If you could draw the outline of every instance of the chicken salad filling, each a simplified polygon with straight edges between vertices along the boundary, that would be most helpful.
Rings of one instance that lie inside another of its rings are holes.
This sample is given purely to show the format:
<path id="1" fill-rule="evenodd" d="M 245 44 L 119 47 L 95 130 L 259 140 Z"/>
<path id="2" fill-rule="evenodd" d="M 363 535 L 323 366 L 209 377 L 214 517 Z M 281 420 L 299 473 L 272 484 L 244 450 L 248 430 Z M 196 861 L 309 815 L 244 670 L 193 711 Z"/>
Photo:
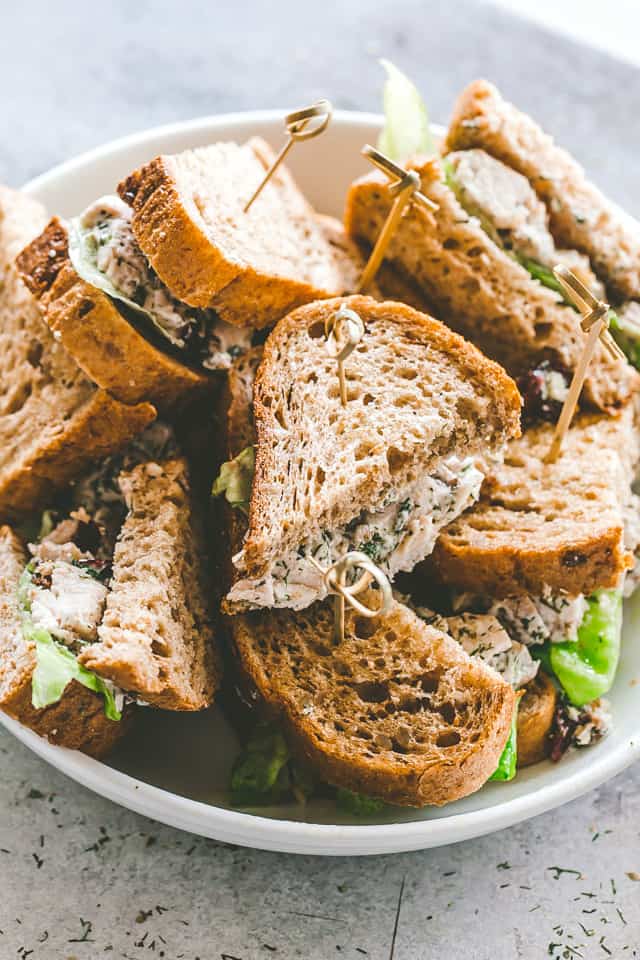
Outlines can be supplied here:
<path id="1" fill-rule="evenodd" d="M 131 444 L 122 455 L 109 457 L 62 495 L 56 508 L 43 512 L 39 533 L 28 546 L 31 557 L 20 579 L 17 597 L 24 637 L 35 645 L 36 665 L 32 680 L 32 705 L 38 709 L 59 701 L 72 679 L 104 697 L 105 716 L 114 721 L 120 720 L 125 703 L 140 702 L 108 680 L 85 668 L 80 661 L 83 648 L 100 641 L 99 631 L 109 596 L 113 554 L 127 508 L 118 480 L 121 472 L 149 459 L 162 459 L 173 455 L 177 450 L 171 428 L 157 421 Z"/>
<path id="2" fill-rule="evenodd" d="M 391 494 L 382 508 L 376 511 L 364 511 L 342 529 L 323 532 L 319 538 L 310 538 L 286 556 L 272 564 L 266 575 L 256 579 L 241 577 L 233 586 L 227 598 L 230 603 L 240 604 L 245 608 L 272 606 L 302 609 L 327 595 L 323 575 L 315 564 L 325 569 L 350 550 L 357 550 L 365 554 L 392 579 L 399 571 L 409 570 L 431 552 L 440 530 L 478 499 L 483 476 L 472 460 L 449 457 L 435 473 Z M 232 559 L 236 569 L 243 574 L 243 556 L 241 551 Z M 214 493 L 223 492 L 215 482 Z M 233 495 L 238 502 L 240 495 L 235 488 Z"/>
<path id="3" fill-rule="evenodd" d="M 176 299 L 156 275 L 136 242 L 132 229 L 130 207 L 116 196 L 105 196 L 93 203 L 77 218 L 70 222 L 69 253 L 76 272 L 85 280 L 151 323 L 155 331 L 190 362 L 209 370 L 226 369 L 234 357 L 239 355 L 250 346 L 251 332 L 226 323 L 211 310 L 192 308 Z"/>

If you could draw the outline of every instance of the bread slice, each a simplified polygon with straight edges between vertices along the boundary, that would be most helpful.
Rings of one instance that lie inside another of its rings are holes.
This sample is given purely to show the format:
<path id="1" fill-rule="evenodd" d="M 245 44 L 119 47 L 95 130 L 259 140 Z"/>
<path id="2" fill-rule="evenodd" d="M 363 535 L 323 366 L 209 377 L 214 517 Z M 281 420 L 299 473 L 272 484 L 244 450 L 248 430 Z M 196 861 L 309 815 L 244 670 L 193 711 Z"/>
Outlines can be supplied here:
<path id="1" fill-rule="evenodd" d="M 44 226 L 46 215 L 41 205 L 27 196 L 0 186 L 0 517 L 9 520 L 29 510 L 82 472 L 90 461 L 121 448 L 156 416 L 155 409 L 148 403 L 125 407 L 103 391 L 95 389 L 43 322 L 36 301 L 20 279 L 14 261 L 18 253 Z"/>
<path id="2" fill-rule="evenodd" d="M 365 248 L 354 241 L 346 232 L 342 222 L 333 217 L 318 214 L 316 219 L 335 256 L 341 276 L 341 293 L 346 295 L 355 293 L 367 261 L 367 253 Z M 402 302 L 424 313 L 430 313 L 431 309 L 418 287 L 408 278 L 387 262 L 383 262 L 374 280 L 367 290 L 367 294 L 379 300 L 392 300 Z"/>
<path id="3" fill-rule="evenodd" d="M 245 144 L 219 143 L 174 155 L 158 157 L 128 177 L 118 188 L 121 197 L 133 207 L 133 230 L 139 245 L 155 271 L 176 297 L 193 306 L 215 309 L 223 320 L 242 326 L 268 327 L 299 304 L 340 293 L 340 274 L 331 249 L 315 220 L 314 213 L 284 166 L 280 167 L 246 214 L 242 209 L 275 157 L 265 141 L 255 138 Z"/>
<path id="4" fill-rule="evenodd" d="M 589 256 L 596 271 L 607 286 L 619 299 L 640 298 L 640 227 L 628 218 L 589 181 L 580 165 L 530 118 L 504 99 L 493 85 L 482 79 L 467 85 L 457 100 L 447 136 L 447 147 L 452 150 L 481 148 L 527 177 L 548 208 L 552 233 L 559 244 L 580 251 Z"/>
<path id="5" fill-rule="evenodd" d="M 525 767 L 540 762 L 548 756 L 550 751 L 550 743 L 549 736 L 553 726 L 557 699 L 557 691 L 551 679 L 543 670 L 539 670 L 535 678 L 528 683 L 519 705 L 517 721 L 517 735 L 518 767 Z"/>
<path id="6" fill-rule="evenodd" d="M 551 443 L 553 428 L 547 424 L 532 428 L 509 444 L 503 465 L 486 480 L 479 502 L 442 532 L 430 559 L 442 580 L 459 590 L 480 593 L 496 598 L 522 594 L 541 596 L 546 588 L 573 596 L 615 586 L 634 561 L 624 542 L 625 508 L 632 502 L 631 486 L 640 453 L 635 407 L 631 403 L 615 418 L 581 416 L 569 430 L 561 455 L 555 463 L 547 464 L 543 458 Z"/>
<path id="7" fill-rule="evenodd" d="M 128 722 L 125 715 L 119 723 L 105 718 L 103 698 L 75 681 L 71 682 L 60 701 L 44 709 L 35 709 L 31 702 L 31 678 L 36 665 L 35 644 L 24 639 L 17 602 L 18 584 L 29 557 L 22 543 L 9 527 L 4 526 L 0 528 L 0 709 L 54 743 L 82 751 L 92 756 L 101 757 L 108 753 L 127 730 Z"/>
<path id="8" fill-rule="evenodd" d="M 44 317 L 54 336 L 65 348 L 88 377 L 122 403 L 133 404 L 148 399 L 164 410 L 172 408 L 188 395 L 210 392 L 213 386 L 211 377 L 180 362 L 156 346 L 135 327 L 131 313 L 127 316 L 106 293 L 88 283 L 77 274 L 69 257 L 69 242 L 67 226 L 57 218 L 53 218 L 40 235 L 23 250 L 17 261 L 23 279 L 33 294 L 39 299 Z"/>
<path id="9" fill-rule="evenodd" d="M 280 724 L 293 750 L 322 780 L 396 804 L 412 806 L 447 803 L 470 794 L 483 785 L 496 768 L 508 736 L 516 694 L 495 671 L 467 655 L 456 641 L 420 620 L 410 609 L 396 602 L 388 613 L 367 621 L 347 612 L 345 640 L 336 646 L 333 641 L 333 605 L 329 602 L 317 604 L 300 613 L 265 611 L 232 618 L 228 622 L 234 650 L 247 684 L 257 694 L 267 712 Z"/>
<path id="10" fill-rule="evenodd" d="M 78 658 L 81 664 L 129 692 L 134 692 L 154 706 L 174 710 L 199 710 L 210 705 L 220 681 L 220 664 L 214 642 L 211 608 L 211 586 L 204 575 L 205 561 L 202 530 L 191 496 L 186 462 L 181 458 L 160 463 L 147 462 L 122 475 L 119 482 L 129 510 L 117 540 L 113 563 L 113 573 L 103 618 L 98 630 L 99 641 L 84 648 Z"/>
<path id="11" fill-rule="evenodd" d="M 267 340 L 254 387 L 254 410 L 257 445 L 248 534 L 238 566 L 247 578 L 264 578 L 274 563 L 323 534 L 345 528 L 364 511 L 376 511 L 433 472 L 451 455 L 470 456 L 495 448 L 519 433 L 520 394 L 503 371 L 439 322 L 400 303 L 378 302 L 366 296 L 316 302 L 297 310 L 280 322 Z M 348 399 L 346 407 L 341 406 L 336 363 L 326 350 L 324 324 L 343 306 L 357 312 L 365 325 L 365 335 L 347 361 Z"/>
<path id="12" fill-rule="evenodd" d="M 445 182 L 442 170 L 437 162 L 417 159 L 412 167 L 420 174 L 423 193 L 439 205 L 437 213 L 427 214 L 414 205 L 401 220 L 387 250 L 387 258 L 415 282 L 442 319 L 479 346 L 485 353 L 505 366 L 509 373 L 517 377 L 548 359 L 556 369 L 573 371 L 585 344 L 578 313 L 560 303 L 556 294 L 531 278 L 527 270 L 489 238 L 476 219 L 467 214 Z M 353 183 L 348 194 L 345 218 L 346 231 L 358 241 L 373 246 L 393 202 L 386 179 L 376 172 Z M 623 405 L 640 382 L 638 375 L 624 360 L 611 358 L 600 343 L 590 366 L 582 398 L 597 408 L 608 409 Z"/>

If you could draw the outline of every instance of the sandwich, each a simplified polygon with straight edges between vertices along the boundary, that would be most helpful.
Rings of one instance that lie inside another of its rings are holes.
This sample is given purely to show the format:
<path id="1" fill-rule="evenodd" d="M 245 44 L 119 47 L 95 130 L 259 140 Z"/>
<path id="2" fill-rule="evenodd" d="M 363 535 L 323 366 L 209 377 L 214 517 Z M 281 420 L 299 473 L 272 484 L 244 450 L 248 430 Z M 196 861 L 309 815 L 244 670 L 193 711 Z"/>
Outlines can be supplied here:
<path id="1" fill-rule="evenodd" d="M 274 158 L 265 142 L 255 139 L 243 145 L 221 143 L 171 156 L 160 156 L 125 179 L 118 187 L 119 196 L 101 197 L 70 222 L 55 218 L 18 259 L 23 278 L 39 299 L 48 324 L 88 376 L 122 402 L 135 403 L 145 398 L 168 410 L 188 396 L 211 390 L 214 372 L 227 369 L 232 358 L 250 346 L 254 330 L 269 326 L 296 305 L 342 292 L 340 271 L 333 251 L 311 209 L 286 169 L 281 166 L 246 214 L 242 206 Z"/>
<path id="2" fill-rule="evenodd" d="M 156 417 L 156 411 L 149 402 L 126 406 L 88 380 L 43 321 L 36 301 L 21 280 L 14 262 L 19 252 L 45 226 L 46 215 L 42 205 L 25 195 L 0 186 L 0 522 L 12 521 L 27 514 L 86 469 L 90 462 L 121 449 Z"/>
<path id="3" fill-rule="evenodd" d="M 592 223 L 608 211 L 607 223 L 624 221 L 606 201 L 588 214 L 589 230 L 557 230 L 559 195 L 564 196 L 564 222 L 569 220 L 568 206 L 579 192 L 582 199 L 570 216 L 581 219 L 587 183 L 577 165 L 565 166 L 563 182 L 550 175 L 554 187 L 542 188 L 543 171 L 555 170 L 548 150 L 539 154 L 538 179 L 522 174 L 536 147 L 524 124 L 510 138 L 509 164 L 492 146 L 504 136 L 503 113 L 478 121 L 470 105 L 485 104 L 483 98 L 463 94 L 446 141 L 444 156 L 396 157 L 419 173 L 422 192 L 438 205 L 438 210 L 428 215 L 413 206 L 400 221 L 385 256 L 417 284 L 440 317 L 518 378 L 549 370 L 556 382 L 556 390 L 564 391 L 581 354 L 584 340 L 579 312 L 565 301 L 552 267 L 563 262 L 617 307 L 622 286 L 628 292 L 633 286 L 628 260 L 633 258 L 633 246 L 622 225 L 609 234 Z M 345 224 L 348 234 L 370 248 L 374 244 L 394 200 L 384 176 L 375 173 L 354 182 L 347 197 Z M 587 374 L 582 397 L 584 404 L 604 411 L 621 407 L 638 387 L 638 374 L 622 359 L 612 357 L 600 343 Z M 602 255 L 589 260 L 594 250 L 581 237 L 586 232 L 607 244 L 609 266 L 605 274 Z M 511 161 L 517 146 L 527 159 L 519 166 Z M 612 328 L 625 325 L 625 314 L 612 316 Z M 628 279 L 609 282 L 609 277 L 619 273 Z M 614 233 L 623 246 L 610 241 Z"/>
<path id="4" fill-rule="evenodd" d="M 430 553 L 441 529 L 477 499 L 484 474 L 473 459 L 498 454 L 506 441 L 519 433 L 520 395 L 504 371 L 436 320 L 397 302 L 378 302 L 367 296 L 319 301 L 296 310 L 281 321 L 267 339 L 255 382 L 253 405 L 256 445 L 236 450 L 223 467 L 213 490 L 249 514 L 248 529 L 240 550 L 232 557 L 236 576 L 223 604 L 228 614 L 261 607 L 289 607 L 298 611 L 327 595 L 322 572 L 350 549 L 363 551 L 392 579 L 400 570 L 409 570 Z M 363 324 L 363 335 L 347 361 L 348 402 L 341 405 L 336 361 L 327 350 L 325 327 L 344 309 Z"/>
<path id="5" fill-rule="evenodd" d="M 224 618 L 230 654 L 228 685 L 236 688 L 235 713 L 247 729 L 246 743 L 234 766 L 231 779 L 231 800 L 237 806 L 254 806 L 294 797 L 303 802 L 316 792 L 330 793 L 346 812 L 367 815 L 388 803 L 413 806 L 446 803 L 475 791 L 498 770 L 511 731 L 516 700 L 513 686 L 480 660 L 471 658 L 455 640 L 424 622 L 406 605 L 395 599 L 390 610 L 369 620 L 347 611 L 344 641 L 336 646 L 333 637 L 333 606 L 328 600 L 318 601 L 299 613 L 289 609 L 258 610 Z M 256 348 L 231 365 L 223 411 L 229 465 L 236 451 L 249 449 L 254 442 L 253 381 L 261 359 L 261 348 Z M 249 523 L 237 470 L 227 472 L 226 528 L 229 556 L 239 551 Z M 374 608 L 380 602 L 373 592 L 362 599 Z"/>
<path id="6" fill-rule="evenodd" d="M 623 595 L 629 595 L 637 585 L 640 532 L 637 518 L 640 504 L 632 488 L 640 458 L 636 405 L 630 404 L 616 418 L 581 414 L 572 426 L 556 463 L 543 461 L 554 430 L 543 422 L 509 443 L 503 464 L 492 468 L 478 502 L 443 531 L 427 564 L 413 572 L 410 588 L 417 597 L 427 589 L 440 616 L 426 613 L 426 620 L 456 636 L 463 632 L 465 649 L 475 643 L 486 657 L 496 658 L 501 674 L 518 668 L 517 688 L 533 682 L 522 702 L 526 758 L 552 752 L 557 760 L 571 743 L 584 747 L 605 733 L 610 723 L 602 699 L 613 685 L 620 653 Z M 532 656 L 540 665 L 537 680 L 531 672 Z M 478 645 L 479 626 L 482 630 L 482 644 Z"/>
<path id="7" fill-rule="evenodd" d="M 168 428 L 157 422 L 120 456 L 106 458 L 56 498 L 43 513 L 39 532 L 27 546 L 16 529 L 5 526 L 0 530 L 0 708 L 53 742 L 97 756 L 106 754 L 124 733 L 135 704 L 182 711 L 201 710 L 210 704 L 221 679 L 210 608 L 211 590 L 204 573 L 203 534 L 190 491 L 189 470 Z"/>

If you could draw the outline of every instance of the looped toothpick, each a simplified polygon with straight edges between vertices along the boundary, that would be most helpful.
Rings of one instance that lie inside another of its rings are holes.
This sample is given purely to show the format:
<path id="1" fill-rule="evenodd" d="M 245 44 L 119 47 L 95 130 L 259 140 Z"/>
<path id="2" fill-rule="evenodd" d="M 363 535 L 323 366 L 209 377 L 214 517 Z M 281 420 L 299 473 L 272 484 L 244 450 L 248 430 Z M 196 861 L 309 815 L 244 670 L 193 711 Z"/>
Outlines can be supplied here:
<path id="1" fill-rule="evenodd" d="M 381 569 L 375 565 L 367 555 L 358 551 L 350 551 L 325 570 L 314 558 L 310 558 L 315 567 L 322 573 L 327 592 L 335 595 L 334 641 L 339 644 L 344 640 L 345 628 L 345 602 L 349 603 L 352 608 L 360 615 L 367 618 L 372 618 L 388 610 L 392 602 L 392 590 L 388 579 Z M 357 595 L 366 590 L 373 581 L 380 587 L 381 599 L 380 605 L 374 609 L 368 607 L 357 599 Z M 353 584 L 347 585 L 348 575 L 359 569 L 363 571 Z"/>
<path id="2" fill-rule="evenodd" d="M 354 311 L 342 304 L 336 313 L 326 318 L 324 327 L 327 351 L 337 360 L 341 401 L 342 407 L 347 405 L 347 386 L 344 365 L 346 360 L 360 341 L 364 333 L 364 324 L 360 316 Z"/>
<path id="3" fill-rule="evenodd" d="M 331 119 L 333 107 L 329 100 L 322 99 L 309 106 L 285 115 L 285 125 L 288 135 L 287 140 L 262 180 L 244 207 L 244 213 L 248 212 L 251 206 L 287 155 L 292 146 L 296 141 L 300 142 L 314 138 L 326 130 Z M 317 117 L 318 122 L 310 126 L 310 122 Z"/>
<path id="4" fill-rule="evenodd" d="M 419 191 L 420 177 L 416 171 L 407 171 L 375 148 L 366 144 L 361 153 L 392 181 L 389 190 L 394 199 L 391 209 L 377 239 L 375 246 L 364 269 L 357 288 L 358 292 L 364 291 L 371 282 L 379 269 L 388 245 L 400 219 L 410 203 L 416 203 L 429 212 L 437 210 L 439 206 Z"/>
<path id="5" fill-rule="evenodd" d="M 595 297 L 585 284 L 569 269 L 561 265 L 554 268 L 554 273 L 566 294 L 577 306 L 583 317 L 581 325 L 583 330 L 587 335 L 583 350 L 573 375 L 567 396 L 564 402 L 554 433 L 550 448 L 544 461 L 551 464 L 557 460 L 574 415 L 590 362 L 600 338 L 613 357 L 624 356 L 608 331 L 609 317 L 609 305 Z"/>

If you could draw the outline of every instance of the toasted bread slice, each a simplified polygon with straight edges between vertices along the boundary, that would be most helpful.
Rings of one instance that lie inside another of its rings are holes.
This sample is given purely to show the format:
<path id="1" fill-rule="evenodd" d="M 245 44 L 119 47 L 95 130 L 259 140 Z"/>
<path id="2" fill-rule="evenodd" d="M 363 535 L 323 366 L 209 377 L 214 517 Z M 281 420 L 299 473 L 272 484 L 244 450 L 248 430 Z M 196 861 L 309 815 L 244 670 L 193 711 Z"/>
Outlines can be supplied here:
<path id="1" fill-rule="evenodd" d="M 83 280 L 76 272 L 70 259 L 67 227 L 60 219 L 54 217 L 41 234 L 24 249 L 17 261 L 23 280 L 40 302 L 44 318 L 53 333 L 88 377 L 122 403 L 133 404 L 147 399 L 162 409 L 169 409 L 188 395 L 205 392 L 213 387 L 212 378 L 180 362 L 155 346 L 133 324 L 131 315 L 127 316 L 107 294 Z"/>
<path id="2" fill-rule="evenodd" d="M 128 723 L 125 717 L 118 723 L 105 718 L 103 698 L 75 681 L 71 682 L 60 701 L 44 709 L 35 709 L 31 702 L 31 679 L 36 666 L 35 644 L 24 638 L 17 601 L 19 580 L 28 561 L 27 553 L 22 543 L 8 526 L 0 527 L 0 709 L 54 743 L 82 751 L 92 756 L 101 757 L 108 753 L 126 731 Z"/>
<path id="3" fill-rule="evenodd" d="M 120 196 L 133 207 L 133 230 L 139 245 L 160 278 L 177 298 L 193 306 L 212 308 L 227 322 L 256 328 L 270 326 L 294 307 L 306 302 L 341 292 L 340 273 L 331 250 L 315 220 L 314 214 L 285 167 L 281 165 L 247 213 L 242 209 L 275 157 L 266 143 L 256 138 L 243 145 L 220 143 L 171 156 L 160 156 L 135 172 L 119 185 Z"/>
<path id="4" fill-rule="evenodd" d="M 395 601 L 390 612 L 368 621 L 347 612 L 345 638 L 338 646 L 333 641 L 333 605 L 329 602 L 314 605 L 302 613 L 269 611 L 239 616 L 228 621 L 234 650 L 247 683 L 253 688 L 270 714 L 280 723 L 292 748 L 324 781 L 401 805 L 444 804 L 470 794 L 483 785 L 496 768 L 509 731 L 515 700 L 514 691 L 496 672 L 468 656 L 456 641 L 420 620 L 411 610 Z"/>
<path id="5" fill-rule="evenodd" d="M 113 562 L 113 575 L 102 621 L 98 629 L 98 642 L 83 648 L 78 658 L 81 664 L 155 706 L 173 710 L 199 710 L 209 706 L 220 681 L 220 663 L 215 645 L 211 608 L 211 589 L 204 576 L 205 561 L 202 534 L 191 496 L 186 462 L 181 458 L 161 463 L 145 463 L 122 475 L 119 482 L 127 503 L 128 513 L 119 535 Z"/>
<path id="6" fill-rule="evenodd" d="M 18 253 L 43 228 L 46 218 L 41 205 L 24 195 L 0 186 L 0 518 L 11 519 L 29 510 L 83 471 L 90 461 L 121 448 L 155 418 L 155 409 L 149 404 L 124 406 L 88 381 L 76 364 L 43 323 L 37 303 L 20 278 L 14 262 Z"/>
<path id="7" fill-rule="evenodd" d="M 517 376 L 535 367 L 543 360 L 550 360 L 554 367 L 573 371 L 585 344 L 579 314 L 560 303 L 557 295 L 533 279 L 525 268 L 489 238 L 476 219 L 467 214 L 447 185 L 438 162 L 417 159 L 412 167 L 421 175 L 422 192 L 439 205 L 437 212 L 427 215 L 415 206 L 401 219 L 387 250 L 387 258 L 416 282 L 439 316 Z M 373 245 L 390 210 L 393 199 L 384 176 L 374 173 L 353 183 L 348 194 L 345 221 L 347 232 L 361 243 Z M 638 375 L 624 360 L 611 358 L 600 343 L 590 366 L 583 393 L 584 401 L 598 408 L 607 409 L 623 405 L 640 382 Z"/>
<path id="8" fill-rule="evenodd" d="M 299 309 L 281 321 L 267 340 L 254 387 L 254 411 L 257 445 L 249 529 L 241 560 L 248 577 L 262 577 L 270 565 L 308 539 L 347 525 L 365 511 L 375 510 L 420 476 L 430 473 L 449 455 L 469 456 L 501 445 L 505 439 L 518 435 L 520 400 L 516 387 L 503 370 L 439 322 L 400 303 L 378 302 L 366 296 L 315 302 Z M 327 351 L 323 326 L 342 306 L 357 312 L 365 326 L 365 335 L 347 361 L 348 403 L 341 406 L 336 362 Z"/>
<path id="9" fill-rule="evenodd" d="M 633 560 L 624 543 L 624 512 L 631 499 L 631 485 L 639 455 L 639 436 L 634 405 L 628 405 L 617 418 L 581 416 L 571 428 L 557 462 L 546 464 L 543 459 L 552 441 L 553 427 L 547 424 L 532 428 L 509 444 L 503 465 L 486 480 L 479 502 L 442 532 L 431 559 L 443 581 L 457 588 L 498 598 L 520 594 L 542 595 L 545 587 L 574 596 L 617 586 Z"/>
<path id="10" fill-rule="evenodd" d="M 545 672 L 540 669 L 535 678 L 528 683 L 519 705 L 517 721 L 517 737 L 518 767 L 525 767 L 540 762 L 548 756 L 550 749 L 549 737 L 553 724 L 557 698 L 556 687 Z"/>
<path id="11" fill-rule="evenodd" d="M 640 227 L 628 218 L 589 181 L 580 165 L 530 118 L 504 99 L 493 85 L 480 79 L 466 87 L 457 100 L 447 138 L 447 147 L 452 150 L 481 148 L 527 177 L 549 210 L 551 231 L 558 243 L 588 255 L 596 271 L 607 286 L 619 299 L 640 298 Z"/>

